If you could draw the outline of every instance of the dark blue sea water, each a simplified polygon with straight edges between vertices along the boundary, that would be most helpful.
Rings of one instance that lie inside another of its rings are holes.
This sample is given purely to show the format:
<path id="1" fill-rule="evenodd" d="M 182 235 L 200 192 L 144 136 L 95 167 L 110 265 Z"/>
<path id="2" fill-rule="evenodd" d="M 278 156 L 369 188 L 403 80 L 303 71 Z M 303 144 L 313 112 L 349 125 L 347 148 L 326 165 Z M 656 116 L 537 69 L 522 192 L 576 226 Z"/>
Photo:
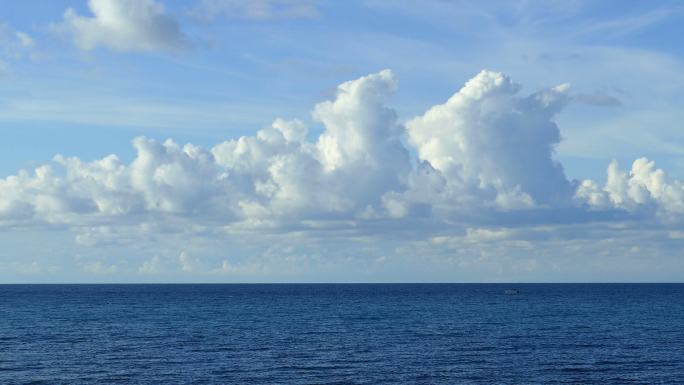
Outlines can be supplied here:
<path id="1" fill-rule="evenodd" d="M 454 284 L 422 285 L 301 285 L 0 285 L 0 384 L 432 384 L 645 383 L 684 384 L 684 284 L 592 284 L 468 285 Z M 503 294 L 510 286 L 521 289 L 518 295 Z"/>

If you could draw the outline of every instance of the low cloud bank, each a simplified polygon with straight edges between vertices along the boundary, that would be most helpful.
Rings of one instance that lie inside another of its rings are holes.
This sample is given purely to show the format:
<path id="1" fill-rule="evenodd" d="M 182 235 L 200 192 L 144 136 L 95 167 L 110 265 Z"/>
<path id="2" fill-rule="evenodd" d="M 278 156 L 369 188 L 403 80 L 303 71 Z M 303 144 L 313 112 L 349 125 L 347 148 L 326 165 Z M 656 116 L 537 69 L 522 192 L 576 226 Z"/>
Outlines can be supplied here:
<path id="1" fill-rule="evenodd" d="M 609 165 L 605 186 L 591 180 L 569 181 L 553 155 L 561 136 L 553 117 L 572 101 L 568 85 L 560 85 L 528 95 L 520 95 L 521 86 L 499 72 L 481 71 L 444 103 L 432 107 L 403 125 L 398 122 L 396 111 L 387 105 L 388 98 L 398 89 L 398 82 L 389 69 L 340 84 L 335 98 L 316 105 L 312 115 L 325 129 L 314 141 L 307 140 L 307 128 L 301 121 L 278 119 L 254 135 L 222 142 L 209 149 L 191 144 L 180 145 L 169 139 L 162 143 L 142 137 L 132 140 L 137 156 L 127 165 L 114 154 L 88 163 L 76 157 L 55 156 L 53 163 L 0 179 L 0 226 L 9 227 L 57 225 L 68 226 L 111 226 L 172 220 L 182 223 L 238 227 L 261 231 L 282 231 L 289 226 L 312 228 L 359 227 L 369 223 L 427 224 L 446 227 L 450 223 L 478 223 L 485 215 L 490 223 L 534 216 L 536 222 L 554 222 L 561 213 L 585 214 L 610 212 L 668 217 L 684 211 L 684 184 L 671 180 L 647 158 L 636 159 L 630 171 L 622 171 L 615 161 Z"/>

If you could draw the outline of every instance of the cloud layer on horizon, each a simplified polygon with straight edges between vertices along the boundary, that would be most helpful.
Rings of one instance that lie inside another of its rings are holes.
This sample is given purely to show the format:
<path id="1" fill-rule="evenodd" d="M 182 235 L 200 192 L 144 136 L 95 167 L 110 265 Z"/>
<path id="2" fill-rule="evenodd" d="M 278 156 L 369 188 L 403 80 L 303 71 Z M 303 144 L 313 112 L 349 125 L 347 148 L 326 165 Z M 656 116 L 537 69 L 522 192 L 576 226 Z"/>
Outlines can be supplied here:
<path id="1" fill-rule="evenodd" d="M 76 157 L 55 156 L 53 163 L 0 179 L 0 226 L 7 228 L 53 226 L 84 228 L 174 221 L 179 224 L 222 228 L 227 232 L 247 229 L 263 233 L 308 229 L 363 229 L 382 222 L 388 231 L 420 222 L 426 228 L 444 228 L 454 224 L 499 226 L 556 223 L 565 215 L 569 221 L 589 221 L 619 213 L 621 218 L 646 215 L 672 221 L 672 215 L 684 211 L 684 183 L 667 179 L 665 173 L 644 157 L 635 161 L 630 172 L 621 171 L 616 162 L 610 164 L 604 187 L 594 180 L 568 181 L 561 165 L 552 158 L 561 137 L 553 118 L 572 100 L 568 85 L 555 86 L 526 96 L 519 95 L 521 86 L 499 72 L 481 71 L 448 100 L 401 125 L 387 101 L 399 84 L 389 69 L 340 84 L 335 99 L 316 104 L 312 115 L 325 129 L 315 141 L 307 140 L 308 128 L 300 121 L 278 119 L 254 135 L 226 141 L 207 149 L 191 144 L 179 145 L 170 139 L 162 143 L 142 137 L 132 140 L 137 156 L 127 165 L 114 154 L 88 163 Z"/>

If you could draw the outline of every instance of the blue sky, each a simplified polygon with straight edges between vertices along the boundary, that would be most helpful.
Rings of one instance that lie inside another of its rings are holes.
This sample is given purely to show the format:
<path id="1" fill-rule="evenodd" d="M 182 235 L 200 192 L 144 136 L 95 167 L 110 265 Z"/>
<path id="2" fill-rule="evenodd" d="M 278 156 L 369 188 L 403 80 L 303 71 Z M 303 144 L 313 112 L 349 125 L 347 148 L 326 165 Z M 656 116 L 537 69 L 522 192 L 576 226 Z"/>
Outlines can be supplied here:
<path id="1" fill-rule="evenodd" d="M 0 8 L 0 130 L 0 281 L 9 282 L 530 281 L 681 281 L 684 268 L 682 215 L 684 207 L 683 65 L 681 43 L 684 7 L 677 1 L 494 1 L 483 4 L 461 1 L 388 1 L 97 0 L 12 2 Z"/>

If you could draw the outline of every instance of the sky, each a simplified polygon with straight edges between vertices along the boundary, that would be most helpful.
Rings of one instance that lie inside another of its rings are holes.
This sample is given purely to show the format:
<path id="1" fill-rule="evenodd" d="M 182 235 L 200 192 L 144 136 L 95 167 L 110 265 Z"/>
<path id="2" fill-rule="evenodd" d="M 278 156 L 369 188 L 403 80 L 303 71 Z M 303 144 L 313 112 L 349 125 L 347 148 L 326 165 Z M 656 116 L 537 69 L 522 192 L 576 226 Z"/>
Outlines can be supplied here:
<path id="1" fill-rule="evenodd" d="M 681 282 L 684 277 L 684 54 L 679 37 L 684 35 L 684 5 L 677 1 L 596 1 L 298 0 L 28 0 L 2 4 L 0 17 L 0 283 L 115 282 Z"/>

